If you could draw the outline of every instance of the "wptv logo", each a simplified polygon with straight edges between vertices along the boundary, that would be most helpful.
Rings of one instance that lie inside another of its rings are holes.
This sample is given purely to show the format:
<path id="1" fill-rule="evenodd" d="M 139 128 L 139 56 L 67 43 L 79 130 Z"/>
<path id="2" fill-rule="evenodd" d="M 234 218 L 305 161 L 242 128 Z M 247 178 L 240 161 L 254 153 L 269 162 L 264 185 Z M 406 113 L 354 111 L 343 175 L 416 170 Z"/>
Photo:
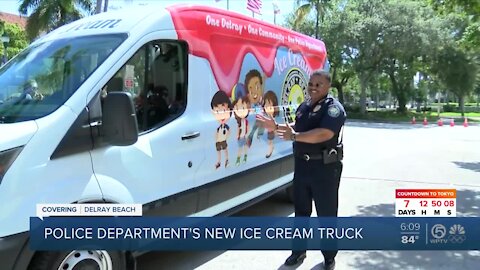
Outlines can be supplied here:
<path id="1" fill-rule="evenodd" d="M 462 244 L 466 239 L 466 232 L 463 226 L 459 224 L 451 225 L 447 233 L 447 227 L 442 224 L 436 224 L 432 226 L 430 231 L 432 238 L 428 239 L 430 244 L 449 244 L 447 243 L 456 244 Z"/>

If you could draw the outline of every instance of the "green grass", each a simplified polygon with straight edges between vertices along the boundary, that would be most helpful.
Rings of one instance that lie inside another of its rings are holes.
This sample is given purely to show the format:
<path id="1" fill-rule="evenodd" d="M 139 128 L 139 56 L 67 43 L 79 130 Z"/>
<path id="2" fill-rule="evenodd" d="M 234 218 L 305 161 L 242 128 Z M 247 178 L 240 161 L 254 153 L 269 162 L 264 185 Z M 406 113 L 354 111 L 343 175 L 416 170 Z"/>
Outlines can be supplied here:
<path id="1" fill-rule="evenodd" d="M 372 121 L 387 122 L 410 122 L 414 116 L 416 119 L 417 123 L 421 123 L 426 116 L 429 123 L 438 121 L 439 118 L 437 112 L 418 113 L 413 111 L 409 111 L 404 114 L 400 114 L 394 111 L 389 110 L 383 111 L 369 111 L 364 115 L 355 112 L 347 112 L 347 119 L 356 119 Z M 440 116 L 442 118 L 455 118 L 457 123 L 459 123 L 459 121 L 463 122 L 463 118 L 462 118 L 460 113 L 446 112 L 448 113 L 441 113 Z M 476 122 L 480 123 L 480 113 L 466 113 L 465 115 L 469 122 Z"/>
<path id="2" fill-rule="evenodd" d="M 466 102 L 464 105 L 468 107 L 476 107 L 477 105 L 477 103 L 475 102 Z M 451 106 L 458 107 L 459 105 L 460 104 L 453 102 L 451 102 L 449 103 L 448 104 L 449 105 Z M 438 106 L 439 103 L 429 103 L 431 104 L 428 106 Z M 440 106 L 448 105 L 446 103 L 440 103 Z"/>
<path id="3" fill-rule="evenodd" d="M 445 112 L 440 114 L 441 117 L 461 117 L 461 113 L 451 112 Z M 476 112 L 468 112 L 470 113 L 465 113 L 465 116 L 468 118 L 480 118 L 480 113 Z M 437 117 L 437 113 L 435 112 L 431 112 L 429 113 Z"/>

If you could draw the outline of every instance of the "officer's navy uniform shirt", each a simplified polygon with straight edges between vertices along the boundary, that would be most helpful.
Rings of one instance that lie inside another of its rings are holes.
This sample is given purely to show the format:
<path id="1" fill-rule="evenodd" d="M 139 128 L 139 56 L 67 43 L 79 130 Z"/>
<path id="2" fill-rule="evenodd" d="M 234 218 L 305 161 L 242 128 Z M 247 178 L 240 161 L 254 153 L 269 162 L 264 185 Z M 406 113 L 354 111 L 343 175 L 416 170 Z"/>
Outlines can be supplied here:
<path id="1" fill-rule="evenodd" d="M 340 102 L 329 94 L 327 97 L 314 104 L 310 104 L 309 102 L 303 102 L 297 109 L 296 113 L 295 132 L 305 132 L 313 129 L 320 128 L 328 129 L 334 132 L 334 136 L 330 140 L 320 143 L 315 143 L 293 142 L 294 150 L 296 154 L 307 154 L 314 155 L 321 154 L 323 150 L 334 148 L 338 145 L 338 139 L 340 131 L 346 119 L 346 113 Z"/>

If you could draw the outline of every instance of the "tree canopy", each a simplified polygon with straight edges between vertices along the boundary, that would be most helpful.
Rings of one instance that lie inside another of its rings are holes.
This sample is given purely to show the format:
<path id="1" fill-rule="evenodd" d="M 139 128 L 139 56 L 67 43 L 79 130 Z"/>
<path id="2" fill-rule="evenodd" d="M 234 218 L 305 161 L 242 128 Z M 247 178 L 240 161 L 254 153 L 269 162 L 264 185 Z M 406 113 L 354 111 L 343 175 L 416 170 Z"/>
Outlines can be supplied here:
<path id="1" fill-rule="evenodd" d="M 25 31 L 21 27 L 16 24 L 12 24 L 0 21 L 0 36 L 6 34 L 10 39 L 7 45 L 7 55 L 8 59 L 9 59 L 17 54 L 22 50 L 28 46 L 28 42 L 27 40 Z M 0 43 L 0 55 L 5 55 L 4 48 Z"/>
<path id="2" fill-rule="evenodd" d="M 326 44 L 331 65 L 332 79 L 332 86 L 338 89 L 339 100 L 343 101 L 344 88 L 351 82 L 353 87 L 358 87 L 359 95 L 355 103 L 359 105 L 360 112 L 365 113 L 368 104 L 367 100 L 384 92 L 376 88 L 386 87 L 397 102 L 399 112 L 405 112 L 409 101 L 422 101 L 444 88 L 456 95 L 463 110 L 463 99 L 471 94 L 478 82 L 479 72 L 477 57 L 480 46 L 480 35 L 478 25 L 478 9 L 480 5 L 466 0 L 354 0 L 333 0 L 323 7 L 321 20 L 317 28 L 318 12 L 312 9 L 319 1 L 300 1 L 305 4 L 295 11 L 287 20 L 286 25 L 313 37 L 315 32 Z M 307 10 L 307 4 L 314 16 L 297 16 L 300 9 Z M 458 82 L 458 74 L 461 73 L 462 82 Z M 359 80 L 351 80 L 354 76 Z"/>
<path id="3" fill-rule="evenodd" d="M 78 19 L 87 14 L 91 14 L 93 11 L 93 5 L 92 0 L 22 0 L 18 11 L 24 15 L 28 15 L 26 31 L 29 38 L 34 39 L 43 32 L 48 32 L 63 25 Z"/>

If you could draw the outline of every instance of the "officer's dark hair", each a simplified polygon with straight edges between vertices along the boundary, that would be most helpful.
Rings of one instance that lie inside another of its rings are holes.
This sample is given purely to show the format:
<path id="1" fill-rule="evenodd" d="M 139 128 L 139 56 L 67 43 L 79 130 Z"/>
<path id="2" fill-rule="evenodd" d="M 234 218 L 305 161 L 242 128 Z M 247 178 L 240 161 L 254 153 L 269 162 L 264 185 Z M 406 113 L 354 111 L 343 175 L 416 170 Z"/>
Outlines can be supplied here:
<path id="1" fill-rule="evenodd" d="M 319 76 L 321 76 L 328 80 L 329 83 L 331 83 L 331 77 L 329 72 L 325 70 L 321 69 L 319 70 L 317 70 L 312 73 L 311 76 L 312 77 L 316 75 Z"/>
<path id="2" fill-rule="evenodd" d="M 226 93 L 220 90 L 214 94 L 214 95 L 211 102 L 211 108 L 214 109 L 214 107 L 215 107 L 222 104 L 226 104 L 230 111 L 231 109 L 232 111 L 232 104 Z M 230 113 L 231 115 L 231 110 Z"/>
<path id="3" fill-rule="evenodd" d="M 251 79 L 255 77 L 258 77 L 260 81 L 260 82 L 263 86 L 263 80 L 261 74 L 258 70 L 254 69 L 252 69 L 246 74 L 244 84 L 247 89 L 248 89 L 248 84 Z"/>

